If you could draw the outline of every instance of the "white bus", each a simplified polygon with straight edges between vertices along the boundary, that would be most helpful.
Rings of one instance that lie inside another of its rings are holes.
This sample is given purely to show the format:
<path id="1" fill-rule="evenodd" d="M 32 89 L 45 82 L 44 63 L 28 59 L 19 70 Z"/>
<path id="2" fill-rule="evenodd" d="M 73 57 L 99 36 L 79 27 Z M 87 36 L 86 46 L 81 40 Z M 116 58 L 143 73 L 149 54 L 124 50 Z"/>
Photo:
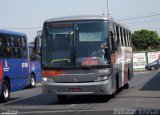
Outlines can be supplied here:
<path id="1" fill-rule="evenodd" d="M 132 52 L 131 33 L 129 29 L 125 26 L 116 21 L 111 17 L 101 15 L 99 16 L 76 16 L 57 18 L 50 19 L 45 21 L 44 23 L 42 39 L 42 80 L 43 78 L 42 85 L 43 94 L 50 95 L 56 95 L 60 101 L 65 101 L 69 95 L 103 95 L 103 97 L 107 95 L 115 96 L 118 89 L 122 87 L 129 88 L 129 82 L 133 76 L 133 67 Z"/>

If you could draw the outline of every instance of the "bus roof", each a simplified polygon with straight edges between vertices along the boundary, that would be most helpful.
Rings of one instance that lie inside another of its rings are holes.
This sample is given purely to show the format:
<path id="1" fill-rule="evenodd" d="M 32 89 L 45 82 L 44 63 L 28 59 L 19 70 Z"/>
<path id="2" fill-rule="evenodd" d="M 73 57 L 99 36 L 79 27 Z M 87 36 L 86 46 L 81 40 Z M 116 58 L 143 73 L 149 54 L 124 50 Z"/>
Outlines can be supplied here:
<path id="1" fill-rule="evenodd" d="M 68 21 L 81 20 L 107 20 L 107 17 L 103 15 L 79 15 L 75 16 L 69 16 L 56 18 L 52 18 L 45 21 L 47 24 L 47 22 L 51 22 L 64 21 Z"/>
<path id="2" fill-rule="evenodd" d="M 69 16 L 56 18 L 52 18 L 45 21 L 45 23 L 56 22 L 68 21 L 83 20 L 108 20 L 113 22 L 124 27 L 129 29 L 128 26 L 127 26 L 123 24 L 119 21 L 115 20 L 113 17 L 104 15 L 79 15 L 75 16 Z"/>
<path id="3" fill-rule="evenodd" d="M 23 33 L 12 31 L 0 29 L 0 34 L 4 34 L 13 35 L 26 37 L 27 35 L 24 33 Z"/>

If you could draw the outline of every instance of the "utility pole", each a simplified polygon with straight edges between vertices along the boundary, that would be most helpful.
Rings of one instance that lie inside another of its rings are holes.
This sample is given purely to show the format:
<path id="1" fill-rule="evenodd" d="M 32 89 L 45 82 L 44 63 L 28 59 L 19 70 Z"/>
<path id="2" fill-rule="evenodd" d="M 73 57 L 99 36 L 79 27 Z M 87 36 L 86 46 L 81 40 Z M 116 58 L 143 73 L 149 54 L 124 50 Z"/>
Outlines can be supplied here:
<path id="1" fill-rule="evenodd" d="M 108 17 L 110 15 L 109 6 L 109 0 L 106 0 L 107 4 L 107 9 Z"/>

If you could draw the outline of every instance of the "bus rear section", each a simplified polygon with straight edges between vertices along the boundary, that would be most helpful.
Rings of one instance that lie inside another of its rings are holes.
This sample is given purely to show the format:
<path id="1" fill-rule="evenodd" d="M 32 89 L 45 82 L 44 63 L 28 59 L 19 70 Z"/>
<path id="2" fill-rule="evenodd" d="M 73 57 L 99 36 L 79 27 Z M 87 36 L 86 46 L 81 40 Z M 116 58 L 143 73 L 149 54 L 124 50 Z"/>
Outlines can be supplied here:
<path id="1" fill-rule="evenodd" d="M 39 54 L 35 52 L 34 48 L 34 44 L 30 44 L 32 43 L 28 44 L 29 50 L 30 64 L 29 62 L 30 68 L 29 67 L 30 71 L 30 87 L 32 88 L 36 86 L 36 83 L 40 83 L 42 81 L 41 72 L 40 56 Z"/>
<path id="2" fill-rule="evenodd" d="M 29 60 L 28 61 L 27 45 L 27 41 L 26 34 L 15 32 L 3 30 L 0 30 L 0 90 L 0 100 L 3 102 L 5 102 L 9 100 L 10 96 L 10 92 L 18 91 L 18 90 L 22 89 L 27 86 L 28 86 L 29 72 L 29 68 L 28 64 Z"/>
<path id="3" fill-rule="evenodd" d="M 117 84 L 124 84 L 125 85 L 128 81 L 124 82 L 120 80 L 117 83 L 116 78 L 115 70 L 119 69 L 113 61 L 116 57 L 112 55 L 119 51 L 117 50 L 113 52 L 112 43 L 113 39 L 110 33 L 110 20 L 103 16 L 91 17 L 84 17 L 71 17 L 55 19 L 47 20 L 44 24 L 43 36 L 42 43 L 42 88 L 43 94 L 50 95 L 57 95 L 60 101 L 66 99 L 68 95 L 115 95 L 115 91 L 117 90 Z M 127 74 L 123 74 L 123 76 Z"/>

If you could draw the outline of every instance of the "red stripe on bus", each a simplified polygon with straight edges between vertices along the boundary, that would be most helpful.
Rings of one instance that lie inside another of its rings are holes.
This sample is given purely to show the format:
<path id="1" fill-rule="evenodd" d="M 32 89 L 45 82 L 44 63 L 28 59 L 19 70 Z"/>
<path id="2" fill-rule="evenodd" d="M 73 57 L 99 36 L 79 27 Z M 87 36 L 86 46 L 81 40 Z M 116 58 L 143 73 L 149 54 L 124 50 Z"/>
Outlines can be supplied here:
<path id="1" fill-rule="evenodd" d="M 2 61 L 0 61 L 0 80 L 2 80 L 3 73 L 2 66 Z"/>

